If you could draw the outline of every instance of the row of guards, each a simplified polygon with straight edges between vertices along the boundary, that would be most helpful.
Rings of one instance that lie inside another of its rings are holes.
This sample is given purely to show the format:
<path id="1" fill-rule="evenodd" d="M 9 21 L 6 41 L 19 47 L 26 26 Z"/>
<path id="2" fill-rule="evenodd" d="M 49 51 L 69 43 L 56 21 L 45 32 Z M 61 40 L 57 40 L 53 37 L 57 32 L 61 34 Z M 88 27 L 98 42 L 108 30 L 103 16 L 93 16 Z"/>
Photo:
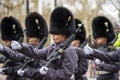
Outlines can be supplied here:
<path id="1" fill-rule="evenodd" d="M 71 11 L 64 7 L 56 7 L 51 14 L 50 19 L 50 31 L 48 31 L 48 26 L 47 25 L 46 21 L 43 16 L 36 12 L 32 12 L 28 14 L 25 20 L 25 33 L 27 37 L 27 44 L 23 44 L 24 37 L 24 33 L 22 27 L 20 23 L 15 17 L 11 16 L 7 17 L 7 16 L 2 19 L 1 24 L 1 37 L 3 41 L 4 41 L 6 46 L 1 45 L 0 43 L 0 51 L 3 56 L 0 56 L 0 62 L 4 64 L 2 68 L 0 68 L 0 74 L 7 75 L 6 80 L 87 80 L 86 73 L 88 69 L 88 59 L 90 59 L 94 61 L 97 67 L 96 68 L 98 74 L 97 79 L 98 80 L 118 80 L 118 72 L 120 68 L 120 66 L 118 63 L 111 61 L 106 61 L 103 57 L 101 61 L 101 57 L 99 55 L 100 59 L 94 58 L 97 54 L 94 56 L 88 55 L 93 49 L 106 52 L 106 53 L 115 52 L 116 48 L 111 47 L 118 39 L 115 34 L 114 31 L 113 26 L 109 19 L 106 17 L 102 16 L 98 16 L 94 18 L 93 19 L 91 25 L 92 23 L 92 36 L 94 39 L 93 41 L 90 35 L 87 39 L 86 36 L 86 31 L 84 25 L 84 20 L 83 22 L 78 19 L 75 19 Z M 48 34 L 48 32 L 51 34 L 54 43 L 46 47 L 43 47 L 47 40 Z M 84 48 L 86 45 L 91 47 L 93 48 Z"/>

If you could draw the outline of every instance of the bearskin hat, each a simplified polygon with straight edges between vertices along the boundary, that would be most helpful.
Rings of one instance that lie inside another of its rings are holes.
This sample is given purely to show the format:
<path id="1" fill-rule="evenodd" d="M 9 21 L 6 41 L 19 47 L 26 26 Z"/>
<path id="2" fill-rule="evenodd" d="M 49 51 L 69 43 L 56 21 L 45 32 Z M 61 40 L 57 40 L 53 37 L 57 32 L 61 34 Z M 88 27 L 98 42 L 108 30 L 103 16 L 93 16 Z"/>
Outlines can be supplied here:
<path id="1" fill-rule="evenodd" d="M 81 28 L 79 30 L 76 34 L 75 40 L 80 40 L 82 44 L 82 41 L 83 43 L 86 37 L 86 32 L 84 26 L 80 20 L 79 19 L 75 19 L 76 30 L 79 26 Z M 81 24 L 82 24 L 82 25 L 81 26 Z"/>
<path id="2" fill-rule="evenodd" d="M 15 40 L 21 42 L 23 42 L 23 36 L 24 38 L 23 31 L 22 27 L 19 21 L 12 16 L 8 16 L 10 17 L 4 17 L 1 22 L 1 36 L 2 40 Z"/>
<path id="3" fill-rule="evenodd" d="M 115 33 L 114 32 L 112 23 L 109 21 L 109 19 L 103 16 L 99 16 L 95 17 L 92 21 L 92 26 L 93 38 L 95 39 L 99 37 L 105 37 L 109 40 L 107 42 L 109 43 L 111 41 L 115 38 Z"/>
<path id="4" fill-rule="evenodd" d="M 27 37 L 36 37 L 42 39 L 44 38 L 42 37 L 48 36 L 48 28 L 47 24 L 45 20 L 39 13 L 35 12 L 31 12 L 26 18 L 25 20 L 26 34 Z"/>
<path id="5" fill-rule="evenodd" d="M 68 36 L 75 31 L 75 22 L 72 12 L 71 14 L 71 10 L 70 12 L 67 8 L 63 7 L 57 7 L 56 10 L 55 8 L 51 14 L 50 23 L 50 33 L 53 34 L 66 34 L 64 35 Z"/>

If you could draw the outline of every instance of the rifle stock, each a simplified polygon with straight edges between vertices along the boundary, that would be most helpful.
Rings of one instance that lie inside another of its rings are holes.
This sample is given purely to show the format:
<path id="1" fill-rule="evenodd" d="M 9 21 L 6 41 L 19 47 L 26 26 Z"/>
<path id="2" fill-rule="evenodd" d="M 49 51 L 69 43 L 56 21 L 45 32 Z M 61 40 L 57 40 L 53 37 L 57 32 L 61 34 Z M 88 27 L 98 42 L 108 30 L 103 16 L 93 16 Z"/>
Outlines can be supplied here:
<path id="1" fill-rule="evenodd" d="M 43 45 L 46 43 L 47 39 L 47 37 L 44 37 L 36 47 L 36 48 L 41 49 L 42 49 Z"/>
<path id="2" fill-rule="evenodd" d="M 45 66 L 48 67 L 50 67 L 51 63 L 56 60 L 57 60 L 62 56 L 60 55 L 53 57 L 52 58 L 47 61 L 49 62 L 46 62 Z"/>
<path id="3" fill-rule="evenodd" d="M 87 43 L 91 43 L 91 35 L 89 35 L 85 40 L 79 47 L 79 48 L 83 48 Z"/>
<path id="4" fill-rule="evenodd" d="M 79 47 L 79 48 L 83 48 L 88 42 L 87 38 Z"/>

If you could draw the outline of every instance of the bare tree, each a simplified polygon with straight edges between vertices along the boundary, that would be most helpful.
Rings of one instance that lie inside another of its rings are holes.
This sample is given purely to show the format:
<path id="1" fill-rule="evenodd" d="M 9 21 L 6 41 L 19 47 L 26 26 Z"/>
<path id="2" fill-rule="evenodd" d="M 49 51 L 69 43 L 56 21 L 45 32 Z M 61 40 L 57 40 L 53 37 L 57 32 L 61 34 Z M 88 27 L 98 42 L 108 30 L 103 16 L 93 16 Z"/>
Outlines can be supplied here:
<path id="1" fill-rule="evenodd" d="M 19 7 L 24 4 L 24 0 L 17 0 L 17 2 L 15 3 L 15 2 L 13 2 L 12 0 L 2 0 L 0 1 L 0 6 L 2 6 L 4 8 L 4 11 L 6 9 L 6 14 L 9 14 L 11 10 L 11 11 L 16 8 Z M 17 3 L 17 4 L 16 4 Z"/>
<path id="2" fill-rule="evenodd" d="M 74 14 L 76 18 L 77 18 L 83 21 L 84 20 L 87 18 L 88 18 L 85 25 L 86 29 L 88 34 L 91 33 L 91 22 L 93 18 L 94 17 L 98 15 L 100 10 L 102 9 L 102 6 L 101 5 L 105 3 L 105 0 L 94 0 L 94 3 L 90 4 L 89 1 L 90 0 L 77 0 L 78 3 L 82 5 L 82 10 L 79 10 L 77 7 L 79 6 L 75 6 L 76 10 L 76 13 Z M 93 7 L 92 9 L 92 5 L 93 5 L 96 4 L 94 9 Z M 76 5 L 74 4 L 72 3 L 72 5 Z M 67 2 L 68 2 L 68 1 L 67 0 Z M 74 0 L 74 2 L 75 2 L 75 1 Z"/>
<path id="3" fill-rule="evenodd" d="M 116 9 L 118 10 L 119 22 L 120 24 L 120 0 L 111 0 L 111 1 Z"/>

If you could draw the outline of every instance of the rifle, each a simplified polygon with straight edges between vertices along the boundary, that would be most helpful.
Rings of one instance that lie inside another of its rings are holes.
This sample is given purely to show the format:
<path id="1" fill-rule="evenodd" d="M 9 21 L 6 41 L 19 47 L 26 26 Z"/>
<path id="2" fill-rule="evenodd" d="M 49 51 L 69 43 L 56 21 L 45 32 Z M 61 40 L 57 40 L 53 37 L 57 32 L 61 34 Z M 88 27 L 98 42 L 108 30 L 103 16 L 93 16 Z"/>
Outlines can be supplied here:
<path id="1" fill-rule="evenodd" d="M 109 45 L 107 45 L 109 49 L 114 50 L 115 50 L 114 42 L 115 43 L 117 41 L 118 37 L 119 36 L 115 36 L 115 37 L 112 41 L 107 44 Z"/>
<path id="2" fill-rule="evenodd" d="M 58 49 L 54 50 L 48 57 L 47 59 L 47 63 L 45 65 L 46 67 L 50 67 L 50 64 L 54 61 L 60 58 L 64 51 L 71 43 L 75 38 L 75 34 L 78 32 L 80 28 L 83 24 L 86 19 L 80 24 L 79 23 L 79 27 L 75 30 L 76 31 L 72 33 L 65 41 L 60 44 Z"/>
<path id="3" fill-rule="evenodd" d="M 112 41 L 108 43 L 109 47 L 110 45 L 114 46 L 113 45 L 116 41 L 118 38 L 118 36 L 116 36 Z"/>
<path id="4" fill-rule="evenodd" d="M 84 42 L 79 46 L 79 48 L 83 48 L 86 44 L 90 42 L 91 38 L 91 35 L 89 35 L 88 38 L 86 38 Z"/>
<path id="5" fill-rule="evenodd" d="M 36 48 L 41 49 L 42 49 L 43 45 L 46 43 L 47 39 L 47 37 L 44 37 L 36 47 Z"/>
<path id="6" fill-rule="evenodd" d="M 21 67 L 22 71 L 26 66 L 28 64 L 33 62 L 35 60 L 33 58 L 27 57 L 24 62 L 25 62 L 23 65 L 22 69 Z M 44 37 L 39 43 L 36 47 L 36 48 L 41 49 L 46 42 L 47 41 L 47 37 Z M 36 55 L 36 57 L 37 57 L 37 56 Z"/>
<path id="7" fill-rule="evenodd" d="M 88 40 L 88 45 L 92 48 L 97 48 L 98 46 L 96 42 L 91 36 L 90 34 Z"/>
<path id="8" fill-rule="evenodd" d="M 48 61 L 45 65 L 47 68 L 51 63 L 51 62 L 61 57 L 61 56 L 64 51 L 71 43 L 74 39 L 75 38 L 75 34 L 70 35 L 64 42 L 62 42 L 59 46 L 59 48 L 54 51 L 49 55 L 51 56 L 48 56 L 47 61 Z"/>
<path id="9" fill-rule="evenodd" d="M 23 38 L 25 37 L 21 36 L 18 41 L 20 43 L 24 42 L 23 41 Z"/>
<path id="10" fill-rule="evenodd" d="M 50 56 L 46 59 L 49 60 L 53 57 L 60 55 L 58 54 L 62 54 L 62 53 L 71 43 L 74 39 L 75 38 L 75 34 L 72 34 L 71 36 L 67 38 L 64 42 L 60 44 L 58 49 L 50 54 Z"/>

